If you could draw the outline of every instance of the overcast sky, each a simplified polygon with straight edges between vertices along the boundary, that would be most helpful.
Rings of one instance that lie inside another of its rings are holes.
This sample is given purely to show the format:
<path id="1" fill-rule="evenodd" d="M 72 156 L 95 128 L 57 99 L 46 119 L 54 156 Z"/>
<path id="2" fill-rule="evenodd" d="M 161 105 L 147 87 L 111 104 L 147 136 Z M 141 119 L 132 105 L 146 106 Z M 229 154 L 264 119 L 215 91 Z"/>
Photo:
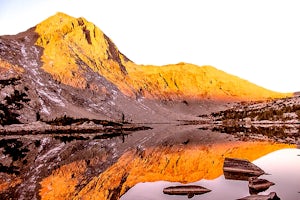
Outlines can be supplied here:
<path id="1" fill-rule="evenodd" d="M 138 64 L 148 64 L 161 65 L 182 62 L 186 62 L 200 65 L 211 65 L 217 68 L 245 79 L 272 90 L 285 92 L 300 91 L 300 80 L 299 76 L 300 66 L 300 2 L 295 0 L 188 0 L 97 0 L 0 0 L 0 35 L 17 33 L 26 30 L 59 11 L 75 17 L 84 17 L 95 24 L 114 41 L 122 53 Z"/>

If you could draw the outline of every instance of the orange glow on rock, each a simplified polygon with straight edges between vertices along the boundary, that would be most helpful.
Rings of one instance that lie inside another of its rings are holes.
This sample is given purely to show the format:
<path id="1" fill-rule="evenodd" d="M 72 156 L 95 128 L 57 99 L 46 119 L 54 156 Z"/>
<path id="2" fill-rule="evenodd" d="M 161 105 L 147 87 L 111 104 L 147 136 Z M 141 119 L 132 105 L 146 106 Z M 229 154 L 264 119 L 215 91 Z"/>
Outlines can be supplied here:
<path id="1" fill-rule="evenodd" d="M 3 61 L 0 57 L 0 75 L 5 76 L 6 76 L 6 79 L 8 74 L 13 72 L 19 75 L 23 73 L 24 73 L 24 69 L 18 66 L 12 64 L 4 60 Z"/>
<path id="2" fill-rule="evenodd" d="M 0 178 L 0 191 L 3 192 L 8 189 L 13 188 L 18 185 L 22 183 L 22 179 L 17 177 L 14 175 L 3 174 L 2 176 L 6 177 L 4 178 Z"/>
<path id="3" fill-rule="evenodd" d="M 93 178 L 90 182 L 75 195 L 73 194 L 74 190 L 72 190 L 74 184 L 68 176 L 62 174 L 62 171 L 71 171 L 81 166 L 73 165 L 67 165 L 62 167 L 56 171 L 49 177 L 43 180 L 41 192 L 42 199 L 51 199 L 51 196 L 57 198 L 59 194 L 62 199 L 70 197 L 74 199 L 110 199 L 113 190 L 119 188 L 120 194 L 124 194 L 128 189 L 141 182 L 150 182 L 164 180 L 166 181 L 186 183 L 198 181 L 202 179 L 214 179 L 223 174 L 222 168 L 225 157 L 243 158 L 252 161 L 276 150 L 287 148 L 294 148 L 295 145 L 279 144 L 264 142 L 228 142 L 222 144 L 204 145 L 202 146 L 184 145 L 168 147 L 156 147 L 147 149 L 142 152 L 132 151 L 125 153 L 117 162 L 104 172 L 98 176 Z M 49 193 L 49 185 L 53 188 L 61 188 L 62 183 L 67 185 L 71 184 L 70 188 L 63 188 L 68 193 L 58 190 L 53 190 Z M 45 194 L 53 194 L 48 196 Z"/>
<path id="4" fill-rule="evenodd" d="M 35 44 L 44 49 L 42 57 L 43 69 L 52 75 L 54 79 L 68 85 L 78 88 L 85 89 L 87 85 L 86 73 L 89 69 L 97 73 L 113 83 L 125 94 L 132 97 L 139 95 L 152 99 L 171 99 L 175 100 L 190 99 L 200 99 L 207 98 L 225 100 L 258 100 L 291 96 L 293 94 L 285 94 L 272 91 L 263 88 L 210 66 L 198 66 L 186 63 L 181 63 L 163 66 L 139 65 L 132 62 L 123 55 L 106 35 L 97 27 L 83 18 L 74 18 L 62 13 L 58 13 L 37 25 L 35 31 L 40 35 Z"/>
<path id="5" fill-rule="evenodd" d="M 41 181 L 41 186 L 40 195 L 42 199 L 57 199 L 55 200 L 64 199 L 72 199 L 74 196 L 77 190 L 77 186 L 84 181 L 84 173 L 86 170 L 86 165 L 85 161 L 80 161 L 78 162 L 74 162 L 63 166 L 56 170 L 54 170 L 50 176 L 46 178 Z"/>

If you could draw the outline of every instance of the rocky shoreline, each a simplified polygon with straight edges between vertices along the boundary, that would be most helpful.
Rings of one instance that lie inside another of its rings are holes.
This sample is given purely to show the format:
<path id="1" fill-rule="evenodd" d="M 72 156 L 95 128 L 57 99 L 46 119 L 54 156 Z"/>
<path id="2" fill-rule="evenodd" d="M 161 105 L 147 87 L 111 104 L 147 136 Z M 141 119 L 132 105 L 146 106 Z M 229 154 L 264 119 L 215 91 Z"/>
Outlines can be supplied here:
<path id="1" fill-rule="evenodd" d="M 76 134 L 74 133 L 88 134 L 92 133 L 109 134 L 115 133 L 126 134 L 127 132 L 134 131 L 151 129 L 150 127 L 142 126 L 138 126 L 134 124 L 124 124 L 106 125 L 96 124 L 93 122 L 86 122 L 82 124 L 74 124 L 62 126 L 56 125 L 50 125 L 43 122 L 37 121 L 39 122 L 35 122 L 27 124 L 17 124 L 5 126 L 0 127 L 0 135 L 4 136 L 15 135 L 26 135 L 49 134 L 55 134 L 53 135 L 62 134 Z"/>

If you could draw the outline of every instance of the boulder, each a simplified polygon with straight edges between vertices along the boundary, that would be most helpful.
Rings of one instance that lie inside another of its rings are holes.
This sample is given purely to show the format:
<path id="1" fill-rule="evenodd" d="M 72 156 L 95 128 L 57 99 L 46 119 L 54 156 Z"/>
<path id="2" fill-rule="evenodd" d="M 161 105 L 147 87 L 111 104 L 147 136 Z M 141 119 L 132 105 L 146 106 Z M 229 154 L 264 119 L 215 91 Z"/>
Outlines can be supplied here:
<path id="1" fill-rule="evenodd" d="M 249 161 L 248 160 L 232 158 L 225 158 L 223 168 L 224 175 L 226 179 L 241 180 L 249 181 L 247 180 L 251 177 L 257 177 L 265 173 L 263 170 Z"/>

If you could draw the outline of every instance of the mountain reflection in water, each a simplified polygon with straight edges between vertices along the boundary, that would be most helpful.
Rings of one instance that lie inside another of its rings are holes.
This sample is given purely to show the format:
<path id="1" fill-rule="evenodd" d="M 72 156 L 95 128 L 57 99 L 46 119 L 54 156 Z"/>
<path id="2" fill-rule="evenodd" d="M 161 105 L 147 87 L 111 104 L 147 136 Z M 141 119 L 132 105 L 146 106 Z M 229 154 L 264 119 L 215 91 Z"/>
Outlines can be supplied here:
<path id="1" fill-rule="evenodd" d="M 252 161 L 269 153 L 284 148 L 295 147 L 287 144 L 277 144 L 265 142 L 231 142 L 201 145 L 184 145 L 162 146 L 143 149 L 138 149 L 127 152 L 113 165 L 99 176 L 93 179 L 79 194 L 91 198 L 96 198 L 107 199 L 107 195 L 112 188 L 117 188 L 121 195 L 137 184 L 144 182 L 153 182 L 163 180 L 173 182 L 189 183 L 198 181 L 202 179 L 206 179 L 210 180 L 215 179 L 224 173 L 222 169 L 225 157 L 243 158 Z M 102 186 L 100 190 L 91 190 L 88 188 L 96 188 Z"/>
<path id="2" fill-rule="evenodd" d="M 143 199 L 150 200 L 159 199 L 174 200 L 187 199 L 187 196 L 171 196 L 161 193 L 164 187 L 179 185 L 186 183 L 197 184 L 212 190 L 210 193 L 192 197 L 192 199 L 238 199 L 249 195 L 248 181 L 226 180 L 222 174 L 222 165 L 225 157 L 231 157 L 247 159 L 263 169 L 268 175 L 264 175 L 260 177 L 275 183 L 275 185 L 271 187 L 266 191 L 259 194 L 268 194 L 275 191 L 281 199 L 300 199 L 300 194 L 298 193 L 300 189 L 299 183 L 300 177 L 300 164 L 299 149 L 290 149 L 296 146 L 281 144 L 274 144 L 263 142 L 255 143 L 248 142 L 244 143 L 238 142 L 239 143 L 218 144 L 207 147 L 192 147 L 185 149 L 178 150 L 178 153 L 171 150 L 161 154 L 156 164 L 150 165 L 148 170 L 141 165 L 139 169 L 139 173 L 133 173 L 136 169 L 131 169 L 127 172 L 130 174 L 127 181 L 134 179 L 138 183 L 124 194 L 121 198 L 123 200 L 132 200 Z M 169 162 L 165 162 L 166 167 L 163 171 L 158 167 L 162 165 L 163 159 L 170 160 Z M 172 162 L 172 157 L 178 158 L 178 161 Z M 155 154 L 150 157 L 156 157 Z M 130 184 L 134 184 L 132 181 Z"/>

